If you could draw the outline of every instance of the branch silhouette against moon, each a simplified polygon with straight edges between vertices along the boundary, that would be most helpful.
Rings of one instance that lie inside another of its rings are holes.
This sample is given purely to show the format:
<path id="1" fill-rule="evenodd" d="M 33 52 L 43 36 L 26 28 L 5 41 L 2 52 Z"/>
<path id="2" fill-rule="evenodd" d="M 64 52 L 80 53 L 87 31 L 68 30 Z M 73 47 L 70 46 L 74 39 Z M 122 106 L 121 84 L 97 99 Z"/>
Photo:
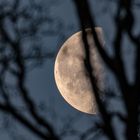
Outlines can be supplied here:
<path id="1" fill-rule="evenodd" d="M 66 101 L 72 106 L 80 111 L 91 114 L 96 114 L 97 112 L 97 107 L 94 95 L 91 86 L 88 73 L 85 67 L 84 62 L 86 55 L 85 56 L 84 45 L 82 39 L 82 32 L 80 31 L 71 36 L 62 46 L 59 51 L 55 62 L 54 72 L 56 84 L 61 94 Z M 94 73 L 97 79 L 97 82 L 100 88 L 104 87 L 103 86 L 103 69 L 99 55 L 95 47 L 94 39 L 93 41 L 92 36 L 91 29 L 89 28 L 87 29 L 86 29 L 88 40 L 88 41 L 90 48 L 90 53 L 91 65 L 94 67 L 95 71 Z M 102 45 L 103 46 L 104 44 L 103 33 L 101 28 L 96 26 L 95 30 Z"/>

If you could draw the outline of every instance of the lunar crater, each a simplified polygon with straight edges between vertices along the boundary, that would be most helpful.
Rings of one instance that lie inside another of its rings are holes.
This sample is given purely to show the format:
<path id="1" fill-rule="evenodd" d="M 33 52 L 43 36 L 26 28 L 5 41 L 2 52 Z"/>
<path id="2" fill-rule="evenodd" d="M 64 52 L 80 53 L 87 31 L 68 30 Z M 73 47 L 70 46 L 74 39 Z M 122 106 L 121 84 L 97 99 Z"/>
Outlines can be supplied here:
<path id="1" fill-rule="evenodd" d="M 87 113 L 94 114 L 98 113 L 97 112 L 97 107 L 93 91 L 92 89 L 88 72 L 86 70 L 84 62 L 85 58 L 85 55 L 84 48 L 82 40 L 82 32 L 78 32 L 68 39 L 60 49 L 56 58 L 54 72 L 55 79 L 58 89 L 65 100 L 72 106 L 80 111 Z M 91 36 L 91 30 L 87 28 L 88 42 L 90 46 L 90 59 L 92 66 L 94 69 L 95 75 L 97 79 L 100 88 L 103 78 L 102 69 L 102 65 L 97 51 L 95 47 L 95 44 Z M 101 28 L 95 28 L 95 30 L 99 38 L 99 42 L 100 40 L 102 45 L 103 43 L 102 31 Z"/>

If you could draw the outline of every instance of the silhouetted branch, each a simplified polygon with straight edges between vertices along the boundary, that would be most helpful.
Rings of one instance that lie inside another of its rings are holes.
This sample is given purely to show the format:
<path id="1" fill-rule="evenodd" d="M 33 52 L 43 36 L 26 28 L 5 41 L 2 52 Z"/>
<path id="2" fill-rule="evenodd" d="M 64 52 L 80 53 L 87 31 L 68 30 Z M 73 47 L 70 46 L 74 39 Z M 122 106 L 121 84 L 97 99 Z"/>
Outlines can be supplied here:
<path id="1" fill-rule="evenodd" d="M 88 3 L 88 1 L 84 0 L 83 1 L 77 0 L 73 1 L 75 2 L 79 16 L 81 26 L 83 33 L 83 40 L 85 47 L 86 57 L 87 55 L 86 63 L 85 67 L 87 68 L 91 82 L 93 90 L 95 94 L 96 100 L 98 104 L 100 112 L 101 112 L 102 118 L 105 125 L 104 129 L 107 135 L 111 140 L 116 139 L 116 137 L 113 130 L 111 122 L 112 116 L 107 112 L 99 98 L 98 89 L 94 75 L 92 75 L 92 70 L 95 70 L 94 69 L 91 65 L 89 57 L 89 48 L 87 40 L 87 36 L 85 30 L 87 24 L 88 22 L 88 27 L 89 25 L 92 30 L 93 35 L 93 39 L 95 42 L 97 48 L 103 60 L 108 67 L 113 73 L 118 81 L 120 88 L 128 114 L 126 124 L 127 128 L 126 129 L 126 138 L 129 139 L 138 139 L 137 133 L 138 121 L 137 122 L 138 116 L 138 92 L 139 94 L 138 82 L 135 90 L 133 86 L 128 83 L 128 79 L 126 77 L 126 73 L 124 67 L 124 63 L 122 57 L 122 48 L 123 32 L 129 33 L 129 35 L 132 40 L 132 42 L 135 42 L 136 46 L 139 46 L 139 41 L 130 34 L 131 29 L 132 31 L 133 23 L 133 15 L 131 11 L 132 1 L 130 0 L 126 1 L 128 0 L 119 1 L 118 6 L 118 11 L 117 13 L 115 23 L 116 21 L 116 35 L 114 41 L 114 45 L 115 57 L 112 58 L 108 56 L 104 49 L 101 45 L 94 29 L 95 25 L 95 20 L 93 16 L 91 17 L 90 9 Z M 137 73 L 139 73 L 139 57 L 140 53 L 138 48 L 137 52 L 136 65 L 137 65 L 136 69 Z M 122 18 L 122 11 L 124 12 L 124 16 Z M 137 74 L 138 78 L 136 79 L 139 79 L 139 74 Z M 108 121 L 104 118 L 108 117 Z"/>
<path id="2" fill-rule="evenodd" d="M 87 21 L 90 21 L 88 22 L 93 23 L 92 20 L 90 13 L 89 8 L 87 1 L 83 0 L 82 3 L 80 0 L 76 0 L 74 1 L 77 8 L 78 13 L 79 15 L 79 19 L 81 23 L 82 32 L 83 42 L 85 46 L 85 51 L 86 57 L 85 62 L 85 66 L 88 72 L 90 80 L 92 86 L 92 90 L 96 98 L 97 104 L 98 102 L 99 111 L 101 112 L 102 118 L 104 121 L 109 123 L 106 125 L 104 123 L 104 127 L 103 129 L 106 133 L 110 139 L 115 140 L 116 138 L 111 125 L 111 118 L 110 114 L 106 111 L 105 107 L 100 99 L 99 92 L 97 84 L 96 79 L 92 73 L 92 70 L 94 74 L 94 68 L 92 67 L 91 66 L 89 51 L 89 45 L 87 39 L 87 35 L 85 30 Z M 91 26 L 93 34 L 95 35 L 95 37 L 94 39 L 96 44 L 97 44 L 99 51 L 105 59 L 106 59 L 108 63 L 109 61 L 108 65 L 111 62 L 109 57 L 106 54 L 103 49 L 98 39 L 94 29 L 92 28 L 95 26 Z M 86 14 L 86 23 L 85 20 L 83 16 L 84 14 L 83 12 L 87 13 Z M 91 19 L 88 19 L 89 18 Z"/>
<path id="3" fill-rule="evenodd" d="M 24 117 L 22 116 L 24 115 L 19 114 L 13 107 L 8 105 L 0 104 L 0 109 L 5 112 L 9 114 L 9 112 L 11 116 L 12 114 L 13 118 L 14 118 L 24 125 L 25 127 L 33 132 L 38 136 L 45 140 L 47 139 L 51 140 L 55 139 L 54 138 L 53 139 L 51 134 L 50 136 L 45 134 L 39 130 L 38 129 L 37 127 L 32 124 L 31 123 L 31 122 Z"/>
<path id="4" fill-rule="evenodd" d="M 23 33 L 20 34 L 20 30 L 15 26 L 18 20 L 22 16 L 29 19 L 29 16 L 32 19 L 31 15 L 27 12 L 24 10 L 21 12 L 19 12 L 22 15 L 18 15 L 18 9 L 19 5 L 21 1 L 17 0 L 15 0 L 13 6 L 10 10 L 12 11 L 10 11 L 5 12 L 3 9 L 3 13 L 0 14 L 0 28 L 1 42 L 5 43 L 4 47 L 8 48 L 11 52 L 11 56 L 5 57 L 2 53 L 4 52 L 0 52 L 4 57 L 1 57 L 0 63 L 3 67 L 2 71 L 1 69 L 1 74 L 3 74 L 0 79 L 0 85 L 1 93 L 4 98 L 4 103 L 6 104 L 1 104 L 0 109 L 0 110 L 5 111 L 5 112 L 10 114 L 21 123 L 31 130 L 33 132 L 40 137 L 44 139 L 57 140 L 59 139 L 56 135 L 52 127 L 47 120 L 46 120 L 41 116 L 37 110 L 36 105 L 36 103 L 30 98 L 29 93 L 25 85 L 27 70 L 26 63 L 25 59 L 30 59 L 42 57 L 46 57 L 45 55 L 49 56 L 46 54 L 42 56 L 35 56 L 36 54 L 33 56 L 23 56 L 21 41 L 21 36 Z M 9 97 L 8 93 L 4 88 L 4 77 L 3 79 L 4 74 L 8 69 L 15 76 L 16 80 L 16 87 L 21 97 L 27 108 L 29 113 L 39 126 L 44 128 L 44 132 L 41 130 L 37 128 L 23 115 L 16 111 L 16 107 L 12 105 L 11 100 Z M 9 17 L 13 24 L 13 28 L 15 33 L 16 33 L 16 38 L 14 38 L 10 35 L 5 26 L 4 22 L 7 17 Z M 28 32 L 36 33 L 38 30 L 38 26 L 46 20 L 46 18 L 41 19 L 41 17 L 38 19 L 33 20 L 31 23 L 35 23 L 33 25 Z M 10 61 L 14 63 L 16 68 L 14 69 L 13 69 L 9 67 Z M 49 54 L 51 58 L 51 56 L 53 54 Z M 38 22 L 35 21 L 38 20 Z M 12 60 L 10 59 L 13 58 Z"/>

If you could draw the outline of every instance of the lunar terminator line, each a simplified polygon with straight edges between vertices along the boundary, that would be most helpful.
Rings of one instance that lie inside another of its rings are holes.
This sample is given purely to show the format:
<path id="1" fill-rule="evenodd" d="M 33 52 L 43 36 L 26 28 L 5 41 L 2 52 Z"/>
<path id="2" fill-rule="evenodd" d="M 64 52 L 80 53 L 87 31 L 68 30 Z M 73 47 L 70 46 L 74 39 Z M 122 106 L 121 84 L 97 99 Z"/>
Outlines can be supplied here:
<path id="1" fill-rule="evenodd" d="M 88 74 L 84 65 L 84 61 L 85 57 L 84 47 L 82 39 L 82 32 L 80 31 L 71 36 L 63 45 L 60 49 L 57 55 L 54 68 L 54 74 L 57 87 L 64 99 L 73 107 L 79 110 L 80 111 L 91 114 L 96 114 L 97 112 L 97 107 L 93 91 L 92 90 Z M 102 84 L 103 77 L 102 73 L 103 69 L 102 67 L 100 58 L 95 46 L 94 40 L 92 38 L 90 29 L 86 29 L 89 44 L 91 65 L 94 67 L 95 71 L 95 75 L 98 81 L 99 88 L 100 87 L 102 87 L 103 82 Z M 96 26 L 95 30 L 97 34 L 99 40 L 103 47 L 104 44 L 103 33 L 101 28 Z"/>

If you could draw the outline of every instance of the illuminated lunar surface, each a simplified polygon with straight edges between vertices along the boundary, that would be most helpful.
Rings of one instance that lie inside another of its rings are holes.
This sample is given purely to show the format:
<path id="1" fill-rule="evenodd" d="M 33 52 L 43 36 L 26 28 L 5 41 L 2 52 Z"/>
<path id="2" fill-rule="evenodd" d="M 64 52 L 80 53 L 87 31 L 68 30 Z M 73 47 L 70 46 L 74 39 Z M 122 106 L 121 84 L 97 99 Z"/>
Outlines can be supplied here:
<path id="1" fill-rule="evenodd" d="M 97 112 L 97 107 L 93 92 L 91 86 L 88 74 L 85 67 L 84 66 L 84 61 L 85 57 L 84 46 L 82 40 L 82 32 L 78 32 L 73 35 L 67 40 L 66 41 L 60 49 L 57 55 L 54 68 L 54 74 L 57 87 L 64 99 L 73 107 L 80 111 L 91 114 L 96 114 Z M 95 44 L 91 36 L 91 30 L 87 28 L 86 32 L 87 32 L 89 47 L 90 45 L 90 58 L 92 66 L 94 66 L 95 71 L 95 75 L 97 78 L 99 87 L 103 86 L 102 85 L 102 70 L 101 62 L 99 56 L 95 47 Z M 95 30 L 101 44 L 104 45 L 102 30 L 100 27 L 96 27 Z"/>

